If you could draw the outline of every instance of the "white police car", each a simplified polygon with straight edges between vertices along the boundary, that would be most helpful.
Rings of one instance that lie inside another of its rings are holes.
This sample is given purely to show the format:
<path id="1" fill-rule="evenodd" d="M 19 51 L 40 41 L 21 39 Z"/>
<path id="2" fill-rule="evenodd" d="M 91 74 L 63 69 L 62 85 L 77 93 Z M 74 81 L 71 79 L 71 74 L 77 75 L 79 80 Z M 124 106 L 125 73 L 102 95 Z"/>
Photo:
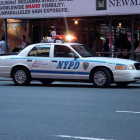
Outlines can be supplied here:
<path id="1" fill-rule="evenodd" d="M 109 87 L 111 83 L 115 83 L 119 86 L 127 86 L 131 82 L 135 82 L 140 79 L 140 63 L 130 60 L 114 58 L 100 57 L 93 51 L 89 48 L 84 46 L 83 44 L 75 43 L 40 43 L 38 44 L 34 44 L 30 45 L 19 53 L 18 55 L 4 56 L 0 56 L 0 77 L 5 77 L 9 78 L 11 77 L 16 85 L 29 85 L 30 81 L 35 79 L 38 80 L 44 84 L 50 84 L 54 81 L 60 80 L 73 81 L 87 81 L 92 83 L 96 87 Z"/>

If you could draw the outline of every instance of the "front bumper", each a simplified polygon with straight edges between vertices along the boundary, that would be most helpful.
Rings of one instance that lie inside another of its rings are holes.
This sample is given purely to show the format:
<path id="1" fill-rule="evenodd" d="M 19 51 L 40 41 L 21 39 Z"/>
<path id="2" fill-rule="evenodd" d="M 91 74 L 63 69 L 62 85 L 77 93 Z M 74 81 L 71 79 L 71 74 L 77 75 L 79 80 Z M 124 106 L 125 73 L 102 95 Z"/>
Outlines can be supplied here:
<path id="1" fill-rule="evenodd" d="M 114 82 L 125 82 L 129 81 L 132 82 L 130 81 L 134 82 L 140 80 L 140 70 L 117 70 L 113 71 Z"/>

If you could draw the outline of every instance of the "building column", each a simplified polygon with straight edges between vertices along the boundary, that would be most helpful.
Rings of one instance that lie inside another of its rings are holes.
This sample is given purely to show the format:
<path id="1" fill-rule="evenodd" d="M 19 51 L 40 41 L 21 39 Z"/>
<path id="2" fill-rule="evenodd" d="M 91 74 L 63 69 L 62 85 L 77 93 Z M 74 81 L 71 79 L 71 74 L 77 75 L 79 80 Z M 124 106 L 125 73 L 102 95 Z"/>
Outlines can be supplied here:
<path id="1" fill-rule="evenodd" d="M 5 36 L 6 48 L 6 54 L 8 50 L 7 41 L 7 19 L 4 19 L 5 23 Z"/>

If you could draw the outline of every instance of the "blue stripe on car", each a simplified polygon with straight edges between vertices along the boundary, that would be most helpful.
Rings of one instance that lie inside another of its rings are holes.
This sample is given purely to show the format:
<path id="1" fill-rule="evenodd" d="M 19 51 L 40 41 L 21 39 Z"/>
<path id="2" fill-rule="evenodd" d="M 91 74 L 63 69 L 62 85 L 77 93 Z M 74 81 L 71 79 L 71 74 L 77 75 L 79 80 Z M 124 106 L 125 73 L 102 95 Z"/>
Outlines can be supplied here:
<path id="1" fill-rule="evenodd" d="M 9 59 L 23 59 L 27 60 L 25 59 L 31 60 L 29 59 L 38 60 L 56 60 L 60 61 L 58 60 L 63 61 L 61 60 L 66 61 L 77 61 L 82 62 L 80 61 L 87 62 L 92 62 L 103 63 L 107 63 L 107 61 L 94 60 L 90 60 L 86 59 L 88 60 L 84 59 L 80 59 L 68 58 L 64 59 L 66 58 L 49 58 L 35 57 L 12 57 Z M 126 64 L 116 63 L 116 65 L 124 65 Z M 111 63 L 109 64 L 113 64 L 115 63 Z"/>
<path id="2" fill-rule="evenodd" d="M 55 71 L 46 71 L 34 70 L 30 70 L 31 73 L 45 73 L 58 74 L 75 74 L 82 75 L 80 74 L 85 75 L 89 75 L 89 72 L 69 72 Z"/>

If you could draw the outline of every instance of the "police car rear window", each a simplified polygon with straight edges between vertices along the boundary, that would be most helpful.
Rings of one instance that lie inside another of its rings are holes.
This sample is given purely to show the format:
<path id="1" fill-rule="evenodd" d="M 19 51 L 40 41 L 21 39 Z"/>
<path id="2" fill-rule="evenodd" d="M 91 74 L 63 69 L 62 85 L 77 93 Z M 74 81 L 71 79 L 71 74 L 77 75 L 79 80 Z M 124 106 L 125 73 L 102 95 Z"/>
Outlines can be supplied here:
<path id="1" fill-rule="evenodd" d="M 98 57 L 99 55 L 91 49 L 90 48 L 83 45 L 71 45 L 72 48 L 79 54 L 83 57 Z"/>
<path id="2" fill-rule="evenodd" d="M 43 57 L 49 57 L 50 49 L 50 45 L 38 45 L 40 46 L 36 46 L 29 52 L 28 56 L 32 56 Z"/>

